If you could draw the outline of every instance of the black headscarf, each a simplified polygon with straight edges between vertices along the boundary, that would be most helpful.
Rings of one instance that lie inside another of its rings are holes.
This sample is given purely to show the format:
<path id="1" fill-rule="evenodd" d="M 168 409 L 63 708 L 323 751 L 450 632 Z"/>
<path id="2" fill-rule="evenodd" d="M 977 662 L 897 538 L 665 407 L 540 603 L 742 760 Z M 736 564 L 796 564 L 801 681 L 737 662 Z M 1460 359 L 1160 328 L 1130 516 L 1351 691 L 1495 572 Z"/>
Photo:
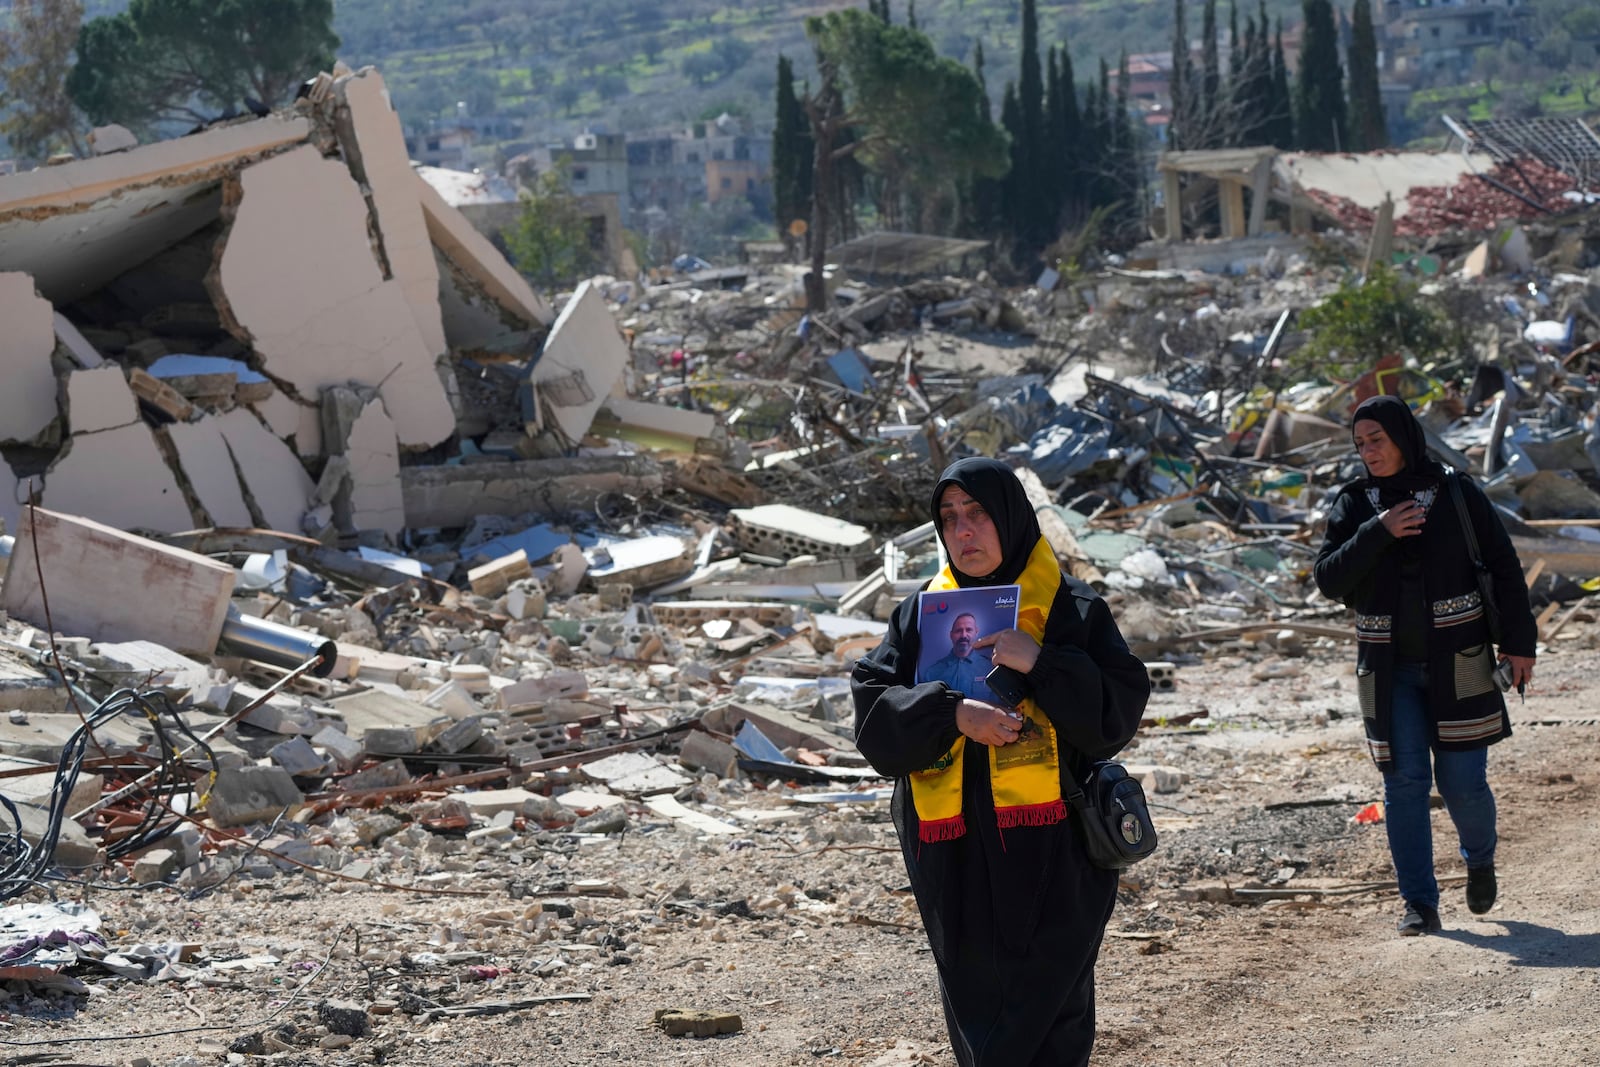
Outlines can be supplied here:
<path id="1" fill-rule="evenodd" d="M 1368 471 L 1367 484 L 1377 489 L 1381 506 L 1386 508 L 1411 498 L 1416 491 L 1438 486 L 1444 475 L 1444 469 L 1438 462 L 1429 458 L 1423 429 L 1408 405 L 1400 398 L 1389 395 L 1379 395 L 1362 402 L 1353 413 L 1351 423 L 1353 437 L 1356 423 L 1365 420 L 1377 422 L 1398 448 L 1404 461 L 1404 468 L 1394 475 L 1381 478 L 1373 476 Z"/>
<path id="2" fill-rule="evenodd" d="M 993 522 L 999 535 L 1003 561 L 999 569 L 990 575 L 969 577 L 953 565 L 951 571 L 960 587 L 1013 584 L 1020 577 L 1041 534 L 1036 513 L 1017 477 L 1009 467 L 994 459 L 976 457 L 957 461 L 944 471 L 934 489 L 930 506 L 935 529 L 942 543 L 944 538 L 939 519 L 939 505 L 942 494 L 951 485 L 959 486 L 980 504 Z"/>

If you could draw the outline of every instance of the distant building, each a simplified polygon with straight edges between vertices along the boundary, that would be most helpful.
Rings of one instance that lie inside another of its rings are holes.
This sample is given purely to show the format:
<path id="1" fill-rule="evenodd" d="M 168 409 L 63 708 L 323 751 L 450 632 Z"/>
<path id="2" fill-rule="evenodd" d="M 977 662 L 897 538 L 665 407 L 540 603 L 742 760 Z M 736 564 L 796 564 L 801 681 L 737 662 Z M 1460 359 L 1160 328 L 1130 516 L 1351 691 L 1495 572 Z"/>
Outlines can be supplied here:
<path id="1" fill-rule="evenodd" d="M 406 146 L 409 156 L 413 161 L 423 165 L 465 171 L 472 170 L 470 152 L 476 137 L 470 129 L 452 126 L 443 128 L 434 128 L 424 132 L 406 134 Z"/>
<path id="2" fill-rule="evenodd" d="M 616 207 L 606 213 L 620 219 L 623 225 L 629 224 L 628 213 L 629 172 L 628 149 L 622 135 L 586 131 L 575 136 L 570 145 L 561 143 L 540 146 L 509 164 L 508 169 L 519 166 L 525 182 L 532 180 L 529 172 L 544 173 L 552 169 L 564 158 L 568 161 L 568 188 L 573 195 L 599 203 L 608 197 L 616 199 Z"/>
<path id="3" fill-rule="evenodd" d="M 1375 11 L 1380 49 L 1380 70 L 1408 77 L 1442 71 L 1462 74 L 1471 68 L 1475 50 L 1513 39 L 1524 39 L 1532 32 L 1534 9 L 1529 0 L 1388 0 Z"/>
<path id="4" fill-rule="evenodd" d="M 653 208 L 672 213 L 695 203 L 709 204 L 735 194 L 748 198 L 759 211 L 771 210 L 771 132 L 755 133 L 735 117 L 725 114 L 714 120 L 685 129 L 631 137 L 628 142 L 629 199 L 634 212 Z"/>

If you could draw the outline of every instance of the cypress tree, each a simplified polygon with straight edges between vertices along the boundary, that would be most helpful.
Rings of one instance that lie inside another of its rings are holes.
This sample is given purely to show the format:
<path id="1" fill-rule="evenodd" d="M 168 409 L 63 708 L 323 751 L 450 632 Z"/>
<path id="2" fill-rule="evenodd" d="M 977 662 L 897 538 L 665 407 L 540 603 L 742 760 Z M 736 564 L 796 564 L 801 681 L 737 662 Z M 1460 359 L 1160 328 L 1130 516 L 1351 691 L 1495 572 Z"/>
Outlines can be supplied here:
<path id="1" fill-rule="evenodd" d="M 992 104 L 990 100 L 986 82 L 984 50 L 981 39 L 975 42 L 974 49 L 973 70 L 981 91 L 980 96 L 980 105 L 983 118 L 987 121 L 992 121 Z"/>
<path id="2" fill-rule="evenodd" d="M 1230 51 L 1228 65 L 1228 70 L 1230 81 L 1237 82 L 1242 70 L 1244 58 L 1241 53 L 1241 42 L 1239 30 L 1237 0 L 1230 0 Z"/>
<path id="3" fill-rule="evenodd" d="M 1036 8 L 1034 0 L 1023 0 L 1022 11 L 1020 71 L 1017 92 L 1020 111 L 1022 148 L 1017 159 L 1023 169 L 1018 179 L 1020 217 L 1025 221 L 1019 235 L 1030 252 L 1049 240 L 1049 221 L 1046 216 L 1045 174 L 1044 90 L 1038 49 Z"/>
<path id="4" fill-rule="evenodd" d="M 1023 205 L 1022 184 L 1025 177 L 1021 170 L 1024 149 L 1022 144 L 1023 126 L 1022 111 L 1014 83 L 1008 82 L 1003 95 L 1001 114 L 1001 124 L 1011 137 L 1009 149 L 1011 168 L 1002 180 L 1002 201 L 1000 208 L 1007 232 L 1015 245 L 1024 245 L 1028 219 Z"/>
<path id="5" fill-rule="evenodd" d="M 1205 0 L 1203 9 L 1202 72 L 1203 85 L 1201 102 L 1203 137 L 1203 142 L 1195 147 L 1210 148 L 1219 147 L 1222 139 L 1222 121 L 1220 95 L 1220 69 L 1217 39 L 1216 0 Z"/>
<path id="6" fill-rule="evenodd" d="M 1338 52 L 1338 38 L 1330 0 L 1303 0 L 1304 23 L 1299 66 L 1295 88 L 1295 125 L 1299 147 L 1313 151 L 1340 151 L 1347 147 L 1343 78 Z"/>
<path id="7" fill-rule="evenodd" d="M 1377 62 L 1377 48 L 1369 0 L 1355 0 L 1352 17 L 1352 33 L 1348 54 L 1349 66 L 1349 129 L 1352 149 L 1359 151 L 1369 151 L 1386 147 L 1388 142 L 1385 118 L 1379 85 Z"/>
<path id="8" fill-rule="evenodd" d="M 773 138 L 773 171 L 774 217 L 781 236 L 787 232 L 787 226 L 795 219 L 809 219 L 811 212 L 811 188 L 814 148 L 808 120 L 794 91 L 792 62 L 780 53 L 777 68 L 776 110 Z"/>
<path id="9" fill-rule="evenodd" d="M 1171 120 L 1169 128 L 1169 143 L 1172 151 L 1199 147 L 1196 137 L 1200 102 L 1196 75 L 1190 53 L 1186 24 L 1185 0 L 1174 0 L 1174 34 L 1172 48 L 1172 69 L 1169 82 L 1171 101 Z"/>
<path id="10" fill-rule="evenodd" d="M 1286 61 L 1284 55 L 1282 17 L 1277 22 L 1275 46 L 1272 63 L 1272 87 L 1270 99 L 1271 133 L 1270 143 L 1281 149 L 1290 149 L 1296 144 L 1296 132 L 1287 76 Z"/>
<path id="11" fill-rule="evenodd" d="M 1052 51 L 1054 90 L 1046 120 L 1053 142 L 1057 146 L 1056 163 L 1060 193 L 1058 199 L 1059 210 L 1065 218 L 1075 219 L 1083 212 L 1083 175 L 1079 157 L 1079 139 L 1081 135 L 1081 125 L 1072 62 L 1065 44 Z"/>

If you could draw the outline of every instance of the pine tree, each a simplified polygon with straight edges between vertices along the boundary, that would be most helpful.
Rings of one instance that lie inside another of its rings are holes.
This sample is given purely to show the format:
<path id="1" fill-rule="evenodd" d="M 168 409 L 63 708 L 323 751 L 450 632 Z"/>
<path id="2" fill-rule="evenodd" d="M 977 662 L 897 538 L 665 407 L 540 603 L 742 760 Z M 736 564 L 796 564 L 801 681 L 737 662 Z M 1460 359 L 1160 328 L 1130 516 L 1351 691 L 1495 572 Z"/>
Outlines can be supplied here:
<path id="1" fill-rule="evenodd" d="M 1346 123 L 1342 68 L 1339 60 L 1337 32 L 1330 0 L 1303 0 L 1304 26 L 1294 95 L 1297 142 L 1301 148 L 1314 151 L 1341 151 L 1347 147 Z"/>
<path id="2" fill-rule="evenodd" d="M 81 0 L 12 0 L 9 30 L 0 24 L 0 104 L 0 129 L 17 153 L 42 159 L 63 148 L 82 155 L 81 133 L 85 126 L 65 88 L 83 13 Z"/>
<path id="3" fill-rule="evenodd" d="M 1376 39 L 1369 0 L 1355 0 L 1352 16 L 1352 32 L 1348 54 L 1349 66 L 1349 128 L 1351 147 L 1357 151 L 1371 151 L 1385 147 L 1389 144 L 1378 76 Z"/>

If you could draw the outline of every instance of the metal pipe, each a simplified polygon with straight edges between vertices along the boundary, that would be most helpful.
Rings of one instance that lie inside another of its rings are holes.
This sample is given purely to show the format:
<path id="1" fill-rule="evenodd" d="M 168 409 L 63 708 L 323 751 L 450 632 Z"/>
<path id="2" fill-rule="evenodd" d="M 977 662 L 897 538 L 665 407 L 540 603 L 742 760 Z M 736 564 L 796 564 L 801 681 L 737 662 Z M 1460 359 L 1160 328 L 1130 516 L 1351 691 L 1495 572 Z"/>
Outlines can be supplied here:
<path id="1" fill-rule="evenodd" d="M 295 668 L 313 659 L 321 660 L 310 672 L 316 678 L 327 678 L 333 672 L 338 653 L 335 642 L 319 635 L 244 614 L 230 606 L 228 616 L 223 625 L 218 651 L 278 667 Z"/>

